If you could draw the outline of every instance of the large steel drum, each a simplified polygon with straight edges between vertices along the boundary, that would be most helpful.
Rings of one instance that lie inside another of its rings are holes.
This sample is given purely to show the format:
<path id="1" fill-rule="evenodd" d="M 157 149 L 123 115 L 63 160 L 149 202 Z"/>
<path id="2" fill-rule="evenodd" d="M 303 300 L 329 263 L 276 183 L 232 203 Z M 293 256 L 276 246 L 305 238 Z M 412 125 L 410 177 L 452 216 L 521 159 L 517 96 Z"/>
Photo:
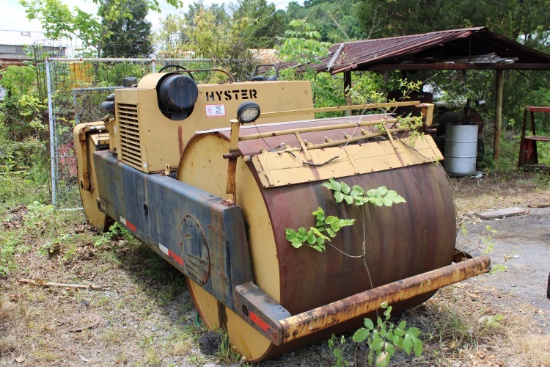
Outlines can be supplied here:
<path id="1" fill-rule="evenodd" d="M 331 191 L 322 186 L 323 180 L 273 187 L 264 187 L 249 157 L 286 145 L 295 146 L 300 144 L 293 135 L 246 140 L 239 143 L 240 154 L 246 158 L 238 158 L 236 176 L 236 204 L 242 207 L 247 227 L 255 284 L 294 315 L 372 288 L 451 264 L 455 246 L 455 210 L 448 181 L 441 165 L 429 163 L 343 177 L 335 170 L 334 176 L 352 186 L 356 184 L 369 189 L 384 185 L 405 197 L 406 203 L 387 207 L 365 206 L 364 214 L 361 207 L 337 204 Z M 251 361 L 260 360 L 324 337 L 340 330 L 349 330 L 350 322 L 300 340 L 276 347 L 267 339 L 191 280 L 188 280 L 195 303 L 206 325 L 215 329 L 225 324 L 232 343 Z M 230 133 L 227 129 L 196 134 L 187 145 L 178 169 L 177 179 L 220 197 L 226 197 L 228 163 L 224 156 L 228 151 Z M 312 214 L 318 207 L 341 218 L 356 218 L 356 224 L 341 231 L 324 253 L 320 253 L 310 248 L 293 249 L 285 237 L 285 228 L 307 227 L 314 225 Z M 309 143 L 319 143 L 348 132 L 343 129 L 326 132 L 303 134 Z M 420 304 L 430 297 L 431 293 L 393 305 L 396 311 Z M 260 128 L 241 129 L 241 136 L 257 133 Z M 360 257 L 365 245 L 366 257 Z M 299 122 L 289 127 L 305 126 Z M 362 318 L 351 323 L 360 323 Z M 281 156 L 290 154 L 282 151 Z"/>

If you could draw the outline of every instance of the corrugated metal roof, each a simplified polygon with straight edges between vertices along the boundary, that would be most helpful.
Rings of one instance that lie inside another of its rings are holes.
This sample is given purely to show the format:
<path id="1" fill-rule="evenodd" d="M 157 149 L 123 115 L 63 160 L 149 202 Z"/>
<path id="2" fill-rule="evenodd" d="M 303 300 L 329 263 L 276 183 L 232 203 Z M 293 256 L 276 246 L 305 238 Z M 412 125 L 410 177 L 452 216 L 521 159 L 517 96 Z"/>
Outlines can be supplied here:
<path id="1" fill-rule="evenodd" d="M 541 52 L 522 45 L 501 35 L 491 32 L 485 27 L 447 30 L 414 35 L 340 43 L 333 45 L 328 56 L 322 60 L 321 64 L 313 66 L 319 71 L 328 71 L 334 74 L 345 71 L 354 70 L 359 71 L 363 70 L 452 69 L 468 68 L 491 69 L 497 68 L 506 69 L 550 69 L 550 55 Z"/>

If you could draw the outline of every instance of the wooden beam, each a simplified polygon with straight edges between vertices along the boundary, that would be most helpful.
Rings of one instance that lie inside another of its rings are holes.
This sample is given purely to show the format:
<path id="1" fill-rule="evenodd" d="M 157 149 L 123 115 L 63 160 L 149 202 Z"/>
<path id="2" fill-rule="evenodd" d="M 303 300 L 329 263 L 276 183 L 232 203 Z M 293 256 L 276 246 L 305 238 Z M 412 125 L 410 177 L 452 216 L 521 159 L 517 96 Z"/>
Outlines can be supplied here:
<path id="1" fill-rule="evenodd" d="M 496 92 L 495 115 L 494 137 L 494 141 L 493 148 L 494 146 L 493 157 L 497 167 L 500 159 L 500 141 L 502 125 L 502 118 L 503 96 L 503 92 L 504 80 L 503 76 L 504 72 L 503 70 L 496 70 Z"/>

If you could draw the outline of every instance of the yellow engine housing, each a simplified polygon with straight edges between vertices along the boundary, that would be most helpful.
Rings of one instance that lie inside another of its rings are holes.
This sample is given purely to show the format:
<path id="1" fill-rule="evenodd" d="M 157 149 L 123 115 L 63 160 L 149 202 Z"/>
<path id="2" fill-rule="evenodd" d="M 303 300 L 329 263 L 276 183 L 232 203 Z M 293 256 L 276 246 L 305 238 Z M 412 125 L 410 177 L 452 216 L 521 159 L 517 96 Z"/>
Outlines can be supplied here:
<path id="1" fill-rule="evenodd" d="M 158 172 L 177 167 L 186 144 L 197 131 L 228 127 L 228 120 L 236 116 L 238 106 L 245 101 L 253 101 L 260 104 L 263 112 L 268 112 L 312 108 L 312 93 L 310 83 L 305 81 L 271 82 L 240 82 L 224 84 L 198 84 L 198 97 L 192 112 L 188 118 L 178 121 L 171 120 L 163 115 L 159 109 L 156 88 L 158 81 L 167 74 L 158 73 L 145 76 L 136 88 L 116 89 L 115 94 L 115 119 L 106 125 L 110 136 L 110 150 L 117 153 L 120 161 L 146 173 Z M 261 124 L 313 118 L 312 112 L 296 116 L 260 118 L 257 122 Z"/>

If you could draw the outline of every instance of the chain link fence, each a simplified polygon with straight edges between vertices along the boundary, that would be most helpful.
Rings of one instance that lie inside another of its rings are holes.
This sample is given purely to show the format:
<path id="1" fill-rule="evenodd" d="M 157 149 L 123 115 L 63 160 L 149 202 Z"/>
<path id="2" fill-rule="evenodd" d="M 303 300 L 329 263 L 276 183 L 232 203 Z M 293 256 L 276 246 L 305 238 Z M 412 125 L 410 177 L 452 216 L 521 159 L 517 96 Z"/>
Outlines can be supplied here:
<path id="1" fill-rule="evenodd" d="M 77 185 L 77 165 L 72 134 L 72 130 L 76 123 L 99 121 L 107 114 L 99 108 L 102 101 L 118 87 L 120 86 L 123 78 L 132 77 L 141 78 L 147 74 L 159 71 L 165 66 L 169 66 L 171 70 L 175 69 L 174 64 L 189 70 L 203 70 L 212 68 L 212 62 L 207 59 L 169 59 L 159 60 L 149 59 L 52 58 L 46 59 L 45 64 L 48 104 L 50 135 L 51 182 L 52 202 L 57 208 L 75 208 L 80 206 L 80 198 Z M 219 78 L 215 73 L 200 71 L 192 73 L 197 83 L 210 82 Z"/>

